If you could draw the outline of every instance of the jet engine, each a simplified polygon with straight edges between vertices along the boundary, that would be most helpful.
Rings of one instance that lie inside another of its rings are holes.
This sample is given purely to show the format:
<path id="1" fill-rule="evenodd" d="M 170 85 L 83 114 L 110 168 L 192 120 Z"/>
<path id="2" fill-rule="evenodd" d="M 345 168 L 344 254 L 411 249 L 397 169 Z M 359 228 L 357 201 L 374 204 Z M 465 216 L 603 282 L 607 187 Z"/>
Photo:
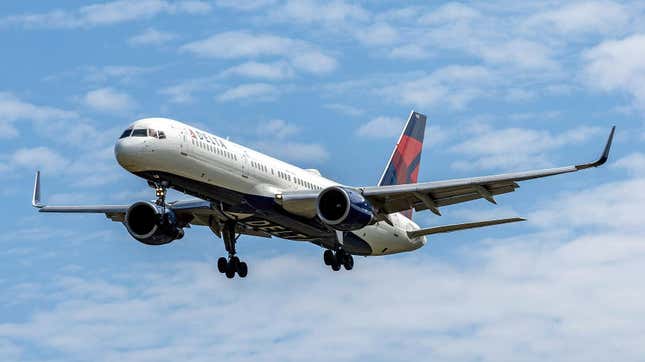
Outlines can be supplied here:
<path id="1" fill-rule="evenodd" d="M 175 212 L 169 208 L 165 208 L 150 202 L 141 201 L 133 204 L 127 211 L 125 217 L 125 225 L 131 236 L 140 242 L 147 245 L 160 245 L 167 244 L 175 240 L 181 239 L 184 235 L 183 229 L 178 226 L 177 218 Z"/>
<path id="2" fill-rule="evenodd" d="M 360 229 L 374 222 L 375 218 L 373 207 L 361 194 L 353 190 L 336 186 L 332 186 L 322 191 L 319 195 L 316 204 L 316 208 L 317 216 L 326 224 L 337 230 L 344 231 L 351 231 Z"/>

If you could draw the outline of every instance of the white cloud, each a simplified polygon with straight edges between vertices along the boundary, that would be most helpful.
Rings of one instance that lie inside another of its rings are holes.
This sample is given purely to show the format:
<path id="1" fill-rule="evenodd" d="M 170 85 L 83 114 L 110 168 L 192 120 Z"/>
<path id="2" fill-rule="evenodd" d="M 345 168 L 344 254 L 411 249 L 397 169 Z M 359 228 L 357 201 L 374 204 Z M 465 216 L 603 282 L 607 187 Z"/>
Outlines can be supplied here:
<path id="1" fill-rule="evenodd" d="M 247 11 L 255 10 L 274 4 L 277 0 L 248 0 L 244 1 L 234 0 L 217 0 L 216 2 L 217 6 L 234 9 L 234 10 Z"/>
<path id="2" fill-rule="evenodd" d="M 10 16 L 0 19 L 0 25 L 19 25 L 29 28 L 67 28 L 90 27 L 113 24 L 131 21 L 148 19 L 161 14 L 175 14 L 179 13 L 194 14 L 202 14 L 211 11 L 211 6 L 208 2 L 200 1 L 177 1 L 173 2 L 162 0 L 142 0 L 136 1 L 119 0 L 110 2 L 85 5 L 74 11 L 56 10 L 45 13 L 35 13 Z"/>
<path id="3" fill-rule="evenodd" d="M 304 24 L 308 24 L 319 23 L 330 26 L 358 21 L 361 22 L 369 19 L 370 13 L 359 5 L 347 3 L 339 0 L 331 1 L 303 0 L 287 0 L 284 5 L 272 10 L 269 14 L 269 18 L 274 21 L 293 22 Z"/>
<path id="4" fill-rule="evenodd" d="M 359 136 L 369 138 L 390 138 L 395 137 L 401 134 L 403 125 L 402 119 L 391 117 L 384 117 L 377 117 L 362 125 L 357 129 L 356 134 Z"/>
<path id="5" fill-rule="evenodd" d="M 397 29 L 386 23 L 377 23 L 366 27 L 362 27 L 357 31 L 356 36 L 359 41 L 367 45 L 384 45 L 391 44 L 397 41 L 399 36 Z"/>
<path id="6" fill-rule="evenodd" d="M 129 38 L 128 42 L 132 45 L 162 45 L 170 41 L 177 39 L 179 37 L 175 34 L 170 32 L 161 31 L 153 28 L 149 28 L 142 32 Z"/>
<path id="7" fill-rule="evenodd" d="M 279 119 L 259 123 L 255 128 L 255 132 L 258 137 L 257 141 L 253 143 L 253 148 L 278 158 L 292 162 L 301 162 L 318 164 L 323 163 L 328 160 L 330 155 L 325 146 L 317 143 L 308 143 L 295 141 L 291 141 L 296 138 L 301 139 L 299 135 L 303 129 L 299 126 L 287 121 Z"/>
<path id="8" fill-rule="evenodd" d="M 254 145 L 259 150 L 278 158 L 293 162 L 302 162 L 319 164 L 323 163 L 329 159 L 330 155 L 325 146 L 317 143 L 285 142 L 259 142 Z"/>
<path id="9" fill-rule="evenodd" d="M 131 110 L 136 106 L 136 102 L 127 94 L 123 93 L 111 88 L 102 88 L 90 91 L 84 96 L 83 100 L 86 105 L 98 111 L 105 112 L 122 113 Z"/>
<path id="10" fill-rule="evenodd" d="M 566 3 L 562 6 L 556 9 L 542 11 L 529 17 L 525 21 L 523 25 L 533 32 L 557 32 L 569 35 L 584 34 L 601 34 L 614 33 L 622 31 L 626 28 L 630 20 L 629 9 L 623 4 L 612 1 L 588 1 L 586 2 L 578 2 Z"/>
<path id="11" fill-rule="evenodd" d="M 389 53 L 390 57 L 397 59 L 417 60 L 429 58 L 431 55 L 426 49 L 417 44 L 407 44 L 395 47 Z"/>
<path id="12" fill-rule="evenodd" d="M 62 173 L 69 164 L 69 161 L 57 152 L 45 147 L 38 147 L 34 148 L 23 148 L 16 150 L 8 159 L 9 167 L 16 168 L 24 168 L 34 170 L 41 170 L 47 173 L 58 174 Z"/>
<path id="13" fill-rule="evenodd" d="M 558 65 L 553 59 L 553 55 L 549 47 L 536 42 L 525 40 L 512 40 L 499 44 L 482 44 L 476 47 L 475 52 L 487 62 L 494 64 L 515 66 L 520 68 L 535 69 L 557 69 Z"/>
<path id="14" fill-rule="evenodd" d="M 197 78 L 183 81 L 174 85 L 163 88 L 158 93 L 168 96 L 170 98 L 170 102 L 177 103 L 189 103 L 194 101 L 194 93 L 211 89 L 218 87 L 217 81 L 215 77 L 206 77 L 202 78 Z"/>
<path id="15" fill-rule="evenodd" d="M 243 57 L 253 57 L 271 55 L 284 55 L 292 53 L 291 47 L 300 43 L 289 38 L 266 34 L 254 34 L 242 31 L 232 31 L 217 34 L 205 39 L 185 44 L 181 49 L 195 54 L 200 56 L 212 58 L 233 59 Z"/>
<path id="16" fill-rule="evenodd" d="M 308 360 L 312 361 L 415 360 L 421 355 L 430 360 L 463 361 L 517 361 L 519 350 L 523 361 L 565 360 L 570 361 L 608 360 L 637 361 L 645 352 L 641 339 L 643 307 L 640 277 L 644 271 L 645 251 L 641 231 L 633 236 L 609 231 L 568 239 L 557 233 L 528 234 L 513 239 L 470 242 L 476 235 L 463 236 L 468 247 L 456 257 L 473 261 L 469 266 L 426 255 L 357 259 L 355 271 L 335 273 L 324 267 L 320 257 L 291 256 L 251 258 L 248 279 L 229 281 L 216 271 L 213 263 L 196 262 L 138 265 L 118 274 L 95 277 L 82 270 L 72 278 L 60 273 L 48 283 L 23 290 L 26 306 L 32 300 L 40 306 L 27 318 L 0 324 L 0 334 L 12 348 L 23 343 L 36 346 L 36 351 L 50 350 L 66 360 L 132 361 L 173 360 L 207 361 L 223 356 L 232 361 Z M 246 333 L 230 333 L 232 325 Z M 312 354 L 313 349 L 328 352 Z"/>
<path id="17" fill-rule="evenodd" d="M 490 86 L 494 76 L 487 68 L 479 66 L 449 66 L 439 69 L 426 76 L 416 77 L 412 80 L 405 81 L 384 87 L 378 92 L 400 103 L 417 107 L 431 107 L 435 106 L 448 107 L 455 109 L 461 109 L 477 98 L 492 95 Z"/>
<path id="18" fill-rule="evenodd" d="M 276 99 L 280 93 L 280 90 L 276 87 L 272 85 L 264 83 L 254 83 L 250 84 L 244 84 L 229 89 L 216 96 L 216 100 L 220 102 L 226 102 L 251 99 L 254 101 L 268 101 Z"/>
<path id="19" fill-rule="evenodd" d="M 620 40 L 612 40 L 603 42 L 589 50 L 583 55 L 586 62 L 584 73 L 586 82 L 590 87 L 606 91 L 620 91 L 625 92 L 633 96 L 637 105 L 645 109 L 645 34 L 636 34 Z"/>
<path id="20" fill-rule="evenodd" d="M 522 32 L 520 24 L 528 15 L 525 13 L 535 12 L 543 8 L 538 4 L 516 8 L 504 6 L 505 11 L 499 11 L 500 7 L 490 7 L 477 3 L 468 4 L 448 3 L 431 10 L 423 10 L 419 21 L 422 25 L 409 31 L 405 38 L 408 45 L 403 44 L 398 46 L 412 47 L 409 49 L 403 48 L 392 55 L 396 57 L 414 59 L 405 55 L 417 55 L 417 59 L 422 59 L 431 51 L 435 52 L 440 49 L 444 52 L 448 51 L 457 52 L 483 60 L 486 64 L 500 67 L 500 71 L 520 79 L 517 73 L 513 74 L 514 68 L 519 68 L 533 73 L 522 74 L 523 78 L 529 75 L 542 79 L 560 71 L 559 57 L 563 41 L 550 41 L 544 37 L 535 37 L 536 32 Z"/>
<path id="21" fill-rule="evenodd" d="M 331 103 L 333 104 L 329 104 L 325 105 L 325 108 L 333 110 L 339 113 L 344 114 L 350 116 L 359 116 L 363 114 L 364 112 L 365 111 L 357 107 L 350 105 L 343 104 L 337 103 Z"/>
<path id="22" fill-rule="evenodd" d="M 93 66 L 80 68 L 81 72 L 86 73 L 84 76 L 84 80 L 88 82 L 101 83 L 114 80 L 124 83 L 129 83 L 138 77 L 155 71 L 159 69 L 158 67 L 146 67 L 122 65 L 111 65 L 107 66 L 97 67 Z"/>
<path id="23" fill-rule="evenodd" d="M 554 135 L 549 132 L 520 128 L 492 129 L 485 127 L 481 127 L 476 134 L 471 136 L 465 141 L 451 148 L 451 151 L 475 159 L 471 161 L 458 161 L 452 164 L 453 168 L 461 170 L 484 169 L 503 169 L 512 170 L 525 168 L 548 167 L 552 165 L 547 156 L 547 152 L 568 145 L 581 143 L 602 132 L 600 128 L 579 127 L 561 134 Z"/>
<path id="24" fill-rule="evenodd" d="M 477 18 L 481 16 L 480 12 L 474 8 L 460 3 L 451 2 L 447 4 L 442 5 L 433 11 L 425 15 L 419 19 L 420 22 L 426 24 L 431 25 L 469 21 Z"/>
<path id="25" fill-rule="evenodd" d="M 447 130 L 440 126 L 441 125 L 432 124 L 432 120 L 429 120 L 430 124 L 426 129 L 424 136 L 424 147 L 429 148 L 439 145 L 443 144 L 453 136 L 453 130 Z"/>
<path id="26" fill-rule="evenodd" d="M 301 53 L 297 53 L 291 56 L 294 67 L 306 72 L 318 75 L 326 74 L 334 71 L 337 67 L 337 63 L 335 59 L 318 51 L 306 51 Z"/>
<path id="27" fill-rule="evenodd" d="M 64 110 L 52 107 L 40 106 L 30 103 L 24 101 L 12 94 L 0 92 L 0 138 L 12 138 L 18 136 L 19 132 L 15 125 L 17 121 L 23 120 L 35 122 L 48 122 L 62 120 L 77 119 L 79 115 L 74 112 Z"/>
<path id="28" fill-rule="evenodd" d="M 312 45 L 300 40 L 268 34 L 256 34 L 244 31 L 233 31 L 216 34 L 205 39 L 182 45 L 181 50 L 203 57 L 225 59 L 268 57 L 278 57 L 290 62 L 296 68 L 312 74 L 323 74 L 328 73 L 336 69 L 337 63 L 334 58 L 321 52 Z"/>
<path id="29" fill-rule="evenodd" d="M 641 190 L 645 185 L 645 180 L 642 176 L 642 168 L 638 177 L 621 181 L 612 182 L 597 186 L 582 192 L 570 192 L 559 196 L 557 202 L 550 202 L 530 215 L 530 221 L 544 228 L 554 227 L 587 228 L 598 227 L 604 229 L 610 228 L 622 233 L 639 233 L 643 231 L 642 212 L 642 206 L 645 202 L 645 196 Z M 637 162 L 643 162 L 642 158 Z"/>
<path id="30" fill-rule="evenodd" d="M 277 120 L 272 120 L 261 123 L 257 128 L 257 134 L 264 138 L 269 137 L 283 139 L 291 137 L 300 132 L 300 127 L 286 121 L 279 119 L 275 119 Z"/>
<path id="31" fill-rule="evenodd" d="M 225 76 L 233 75 L 236 76 L 242 76 L 252 78 L 260 78 L 270 80 L 279 80 L 293 77 L 294 73 L 292 68 L 288 63 L 284 62 L 263 63 L 251 61 L 229 68 L 222 73 Z"/>
<path id="32" fill-rule="evenodd" d="M 615 167 L 624 169 L 630 172 L 631 174 L 645 176 L 645 154 L 639 152 L 635 152 L 614 162 L 613 165 Z"/>

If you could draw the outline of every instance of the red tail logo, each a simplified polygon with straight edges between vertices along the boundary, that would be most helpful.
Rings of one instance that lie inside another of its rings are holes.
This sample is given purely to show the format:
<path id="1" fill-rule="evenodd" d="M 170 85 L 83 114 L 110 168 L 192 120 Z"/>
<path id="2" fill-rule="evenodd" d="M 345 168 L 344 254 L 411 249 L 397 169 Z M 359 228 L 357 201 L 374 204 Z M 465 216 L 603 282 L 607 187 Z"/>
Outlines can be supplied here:
<path id="1" fill-rule="evenodd" d="M 379 184 L 379 186 L 418 183 L 418 178 L 419 168 L 423 145 L 427 117 L 421 113 L 412 112 L 409 119 L 389 161 Z M 413 210 L 411 209 L 402 213 L 411 219 Z"/>

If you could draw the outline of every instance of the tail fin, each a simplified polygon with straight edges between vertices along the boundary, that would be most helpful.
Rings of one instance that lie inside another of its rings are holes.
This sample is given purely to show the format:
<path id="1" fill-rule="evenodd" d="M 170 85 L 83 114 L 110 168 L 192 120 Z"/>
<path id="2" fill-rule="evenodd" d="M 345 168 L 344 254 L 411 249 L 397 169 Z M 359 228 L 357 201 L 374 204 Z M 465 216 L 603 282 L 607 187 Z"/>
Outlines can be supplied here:
<path id="1" fill-rule="evenodd" d="M 422 151 L 427 118 L 425 115 L 412 111 L 402 133 L 388 162 L 379 183 L 379 186 L 417 183 L 421 156 Z M 413 209 L 401 213 L 411 219 Z"/>

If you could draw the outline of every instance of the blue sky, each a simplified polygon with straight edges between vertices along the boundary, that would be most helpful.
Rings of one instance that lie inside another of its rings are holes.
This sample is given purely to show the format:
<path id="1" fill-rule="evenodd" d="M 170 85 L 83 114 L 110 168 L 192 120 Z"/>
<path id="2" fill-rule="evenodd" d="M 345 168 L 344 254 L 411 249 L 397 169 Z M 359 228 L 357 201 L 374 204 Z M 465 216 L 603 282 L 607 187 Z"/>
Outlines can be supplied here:
<path id="1" fill-rule="evenodd" d="M 643 212 L 645 180 L 645 86 L 645 6 L 638 2 L 432 2 L 322 2 L 310 0 L 194 1 L 144 0 L 136 2 L 3 2 L 0 6 L 1 77 L 0 94 L 0 194 L 4 204 L 0 240 L 0 361 L 19 361 L 299 360 L 380 361 L 429 359 L 449 361 L 642 360 L 645 314 L 641 276 L 645 271 Z M 529 218 L 527 223 L 438 236 L 416 253 L 379 258 L 358 258 L 353 272 L 334 273 L 322 265 L 322 250 L 311 245 L 274 239 L 242 238 L 238 249 L 250 266 L 249 279 L 229 281 L 216 272 L 215 260 L 224 253 L 223 243 L 204 229 L 192 228 L 183 240 L 163 247 L 146 247 L 131 239 L 123 226 L 96 215 L 38 215 L 30 206 L 34 170 L 42 169 L 44 201 L 63 203 L 125 203 L 154 197 L 145 183 L 119 168 L 111 152 L 115 139 L 129 123 L 141 117 L 165 116 L 181 120 L 302 166 L 319 168 L 324 175 L 350 185 L 373 185 L 380 175 L 404 121 L 412 108 L 428 115 L 429 122 L 420 175 L 422 181 L 482 175 L 591 161 L 600 151 L 612 124 L 619 126 L 611 162 L 603 169 L 526 183 L 514 194 L 499 197 L 499 207 L 479 202 L 444 209 L 442 219 L 426 212 L 415 215 L 422 226 L 517 215 Z"/>

